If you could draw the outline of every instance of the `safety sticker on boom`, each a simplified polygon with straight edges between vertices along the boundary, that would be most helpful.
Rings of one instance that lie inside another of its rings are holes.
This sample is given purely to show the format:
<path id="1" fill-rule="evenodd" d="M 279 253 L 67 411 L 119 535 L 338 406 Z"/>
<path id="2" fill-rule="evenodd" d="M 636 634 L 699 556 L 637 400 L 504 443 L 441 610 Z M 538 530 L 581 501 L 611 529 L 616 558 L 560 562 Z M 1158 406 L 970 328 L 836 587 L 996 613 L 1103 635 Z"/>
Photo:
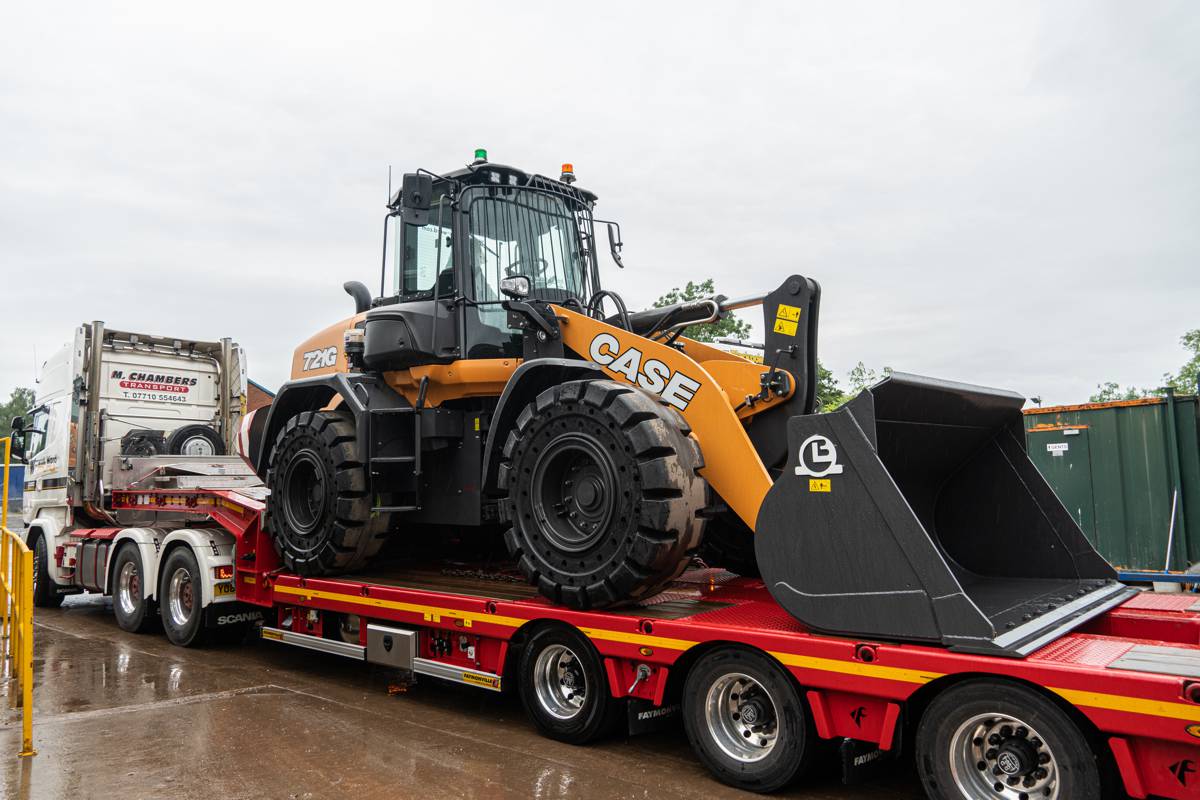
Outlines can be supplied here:
<path id="1" fill-rule="evenodd" d="M 773 328 L 773 332 L 791 336 L 796 336 L 801 313 L 801 308 L 785 304 L 780 304 L 777 308 L 776 319 Z"/>

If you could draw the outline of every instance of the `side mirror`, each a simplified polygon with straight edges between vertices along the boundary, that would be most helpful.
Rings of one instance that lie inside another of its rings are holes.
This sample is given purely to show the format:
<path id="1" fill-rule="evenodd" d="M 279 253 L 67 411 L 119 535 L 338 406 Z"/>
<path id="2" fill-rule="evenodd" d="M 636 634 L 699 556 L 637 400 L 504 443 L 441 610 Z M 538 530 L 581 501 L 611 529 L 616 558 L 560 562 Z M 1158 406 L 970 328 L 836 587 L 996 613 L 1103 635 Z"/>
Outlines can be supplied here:
<path id="1" fill-rule="evenodd" d="M 405 220 L 414 224 L 422 225 L 427 223 L 432 201 L 433 189 L 433 180 L 431 176 L 419 173 L 408 173 L 403 176 L 400 198 L 400 205 L 402 214 Z"/>
<path id="2" fill-rule="evenodd" d="M 21 416 L 17 416 L 12 419 L 11 425 L 11 429 L 14 435 L 23 433 L 25 429 L 25 419 Z"/>
<path id="3" fill-rule="evenodd" d="M 24 460 L 25 456 L 25 449 L 24 436 L 14 434 L 10 441 L 10 453 L 11 457 L 20 460 Z"/>
<path id="4" fill-rule="evenodd" d="M 610 252 L 613 259 L 619 268 L 624 268 L 620 253 L 623 246 L 620 235 L 619 227 L 614 223 L 607 223 L 607 233 L 610 246 Z"/>

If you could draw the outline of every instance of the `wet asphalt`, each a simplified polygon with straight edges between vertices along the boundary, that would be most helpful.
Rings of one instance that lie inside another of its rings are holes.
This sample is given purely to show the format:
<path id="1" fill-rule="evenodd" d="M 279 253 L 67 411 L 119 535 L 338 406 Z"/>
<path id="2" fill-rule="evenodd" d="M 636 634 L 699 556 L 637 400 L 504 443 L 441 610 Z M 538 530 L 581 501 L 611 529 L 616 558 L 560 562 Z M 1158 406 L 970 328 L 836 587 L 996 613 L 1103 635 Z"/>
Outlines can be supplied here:
<path id="1" fill-rule="evenodd" d="M 128 634 L 115 627 L 110 602 L 98 596 L 69 597 L 61 610 L 38 610 L 35 620 L 34 758 L 20 760 L 20 714 L 0 704 L 0 753 L 2 796 L 22 800 L 174 798 L 277 798 L 281 800 L 443 798 L 651 798 L 699 800 L 754 796 L 715 783 L 693 757 L 681 728 L 576 747 L 541 738 L 524 717 L 517 698 L 424 679 L 400 695 L 387 693 L 396 674 L 380 668 L 260 640 L 187 650 L 169 645 L 159 633 Z M 908 770 L 899 769 L 879 781 L 846 788 L 831 765 L 779 797 L 819 800 L 915 800 L 922 796 Z"/>

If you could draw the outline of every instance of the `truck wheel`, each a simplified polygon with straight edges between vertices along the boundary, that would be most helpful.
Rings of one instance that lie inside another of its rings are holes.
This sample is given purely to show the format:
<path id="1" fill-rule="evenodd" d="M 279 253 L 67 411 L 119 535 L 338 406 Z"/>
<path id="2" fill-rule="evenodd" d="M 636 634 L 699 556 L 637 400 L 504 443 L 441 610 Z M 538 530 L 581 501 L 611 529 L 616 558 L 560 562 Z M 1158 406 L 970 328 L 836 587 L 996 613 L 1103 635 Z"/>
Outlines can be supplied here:
<path id="1" fill-rule="evenodd" d="M 519 669 L 520 696 L 527 713 L 540 732 L 547 737 L 572 744 L 583 745 L 613 731 L 620 718 L 621 707 L 611 695 L 606 674 L 599 656 L 589 641 L 575 630 L 557 626 L 543 627 L 532 636 L 522 651 Z"/>
<path id="2" fill-rule="evenodd" d="M 33 602 L 35 607 L 54 608 L 61 606 L 63 598 L 49 572 L 48 551 L 44 535 L 39 533 L 36 538 L 34 546 L 34 566 L 32 578 Z"/>
<path id="3" fill-rule="evenodd" d="M 266 480 L 270 492 L 266 508 L 267 523 L 277 550 L 287 568 L 303 575 L 322 575 L 350 571 L 360 567 L 382 547 L 390 516 L 372 513 L 363 458 L 359 455 L 353 420 L 346 412 L 322 411 L 302 413 L 290 419 L 280 432 L 270 456 Z"/>
<path id="4" fill-rule="evenodd" d="M 135 544 L 126 544 L 120 548 L 113 562 L 112 573 L 113 577 L 112 590 L 114 615 L 120 628 L 127 631 L 138 633 L 145 631 L 153 620 L 152 601 L 144 596 L 145 576 L 139 551 Z"/>
<path id="5" fill-rule="evenodd" d="M 720 567 L 740 576 L 758 578 L 761 574 L 758 567 L 755 552 L 754 534 L 744 522 L 731 511 L 724 510 L 708 520 L 705 527 L 703 543 L 700 552 L 701 557 L 710 567 Z"/>
<path id="6" fill-rule="evenodd" d="M 527 578 L 550 600 L 575 608 L 602 608 L 651 596 L 680 574 L 701 538 L 704 523 L 697 515 L 705 506 L 708 487 L 697 471 L 703 466 L 699 448 L 682 417 L 635 388 L 607 380 L 568 382 L 545 390 L 521 412 L 505 444 L 499 484 L 507 488 L 506 512 L 514 525 L 505 534 L 506 547 Z"/>
<path id="7" fill-rule="evenodd" d="M 1034 691 L 1016 684 L 991 680 L 972 680 L 949 688 L 937 696 L 923 714 L 916 737 L 915 750 L 919 774 L 929 797 L 935 800 L 1018 800 L 1022 798 L 1108 798 L 1101 779 L 1100 766 L 1082 731 L 1053 702 Z"/>
<path id="8" fill-rule="evenodd" d="M 198 456 L 220 456 L 225 455 L 225 446 L 219 434 L 210 426 L 199 424 L 183 426 L 174 431 L 167 440 L 167 451 L 173 455 Z"/>
<path id="9" fill-rule="evenodd" d="M 717 779 L 731 786 L 754 792 L 770 792 L 783 788 L 802 775 L 812 764 L 818 751 L 818 738 L 806 705 L 794 680 L 774 660 L 756 651 L 726 647 L 707 654 L 691 668 L 685 682 L 682 705 L 685 729 L 695 754 Z"/>
<path id="10" fill-rule="evenodd" d="M 203 623 L 202 592 L 202 577 L 195 555 L 188 546 L 174 548 L 166 559 L 161 570 L 158 597 L 162 622 L 167 639 L 173 644 L 183 647 L 197 646 L 203 643 L 207 633 Z"/>

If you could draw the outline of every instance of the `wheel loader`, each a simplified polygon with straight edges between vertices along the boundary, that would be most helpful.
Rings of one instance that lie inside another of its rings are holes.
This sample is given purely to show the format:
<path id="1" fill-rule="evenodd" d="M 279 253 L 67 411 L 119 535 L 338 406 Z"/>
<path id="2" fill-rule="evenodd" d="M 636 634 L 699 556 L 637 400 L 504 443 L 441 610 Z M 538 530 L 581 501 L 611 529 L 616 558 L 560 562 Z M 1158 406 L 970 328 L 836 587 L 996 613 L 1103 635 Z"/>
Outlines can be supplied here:
<path id="1" fill-rule="evenodd" d="M 1129 596 L 1025 455 L 1021 417 L 1023 398 L 1011 392 L 894 373 L 833 413 L 818 413 L 816 352 L 820 285 L 796 274 L 761 295 L 735 300 L 718 297 L 635 311 L 600 284 L 598 226 L 604 225 L 613 262 L 622 266 L 620 227 L 594 218 L 596 195 L 576 185 L 570 164 L 557 179 L 490 162 L 481 150 L 469 166 L 446 174 L 408 173 L 387 206 L 380 295 L 355 282 L 345 284 L 357 313 L 314 335 L 294 352 L 292 379 L 249 425 L 253 464 L 268 486 L 267 524 L 285 566 L 309 577 L 360 571 L 389 538 L 445 536 L 467 529 L 495 529 L 524 576 L 552 601 L 581 610 L 645 601 L 677 577 L 697 552 L 736 573 L 761 577 L 780 604 L 811 630 L 850 636 L 940 643 L 961 651 L 1023 655 Z M 685 328 L 761 306 L 765 325 L 762 364 L 682 335 Z"/>

